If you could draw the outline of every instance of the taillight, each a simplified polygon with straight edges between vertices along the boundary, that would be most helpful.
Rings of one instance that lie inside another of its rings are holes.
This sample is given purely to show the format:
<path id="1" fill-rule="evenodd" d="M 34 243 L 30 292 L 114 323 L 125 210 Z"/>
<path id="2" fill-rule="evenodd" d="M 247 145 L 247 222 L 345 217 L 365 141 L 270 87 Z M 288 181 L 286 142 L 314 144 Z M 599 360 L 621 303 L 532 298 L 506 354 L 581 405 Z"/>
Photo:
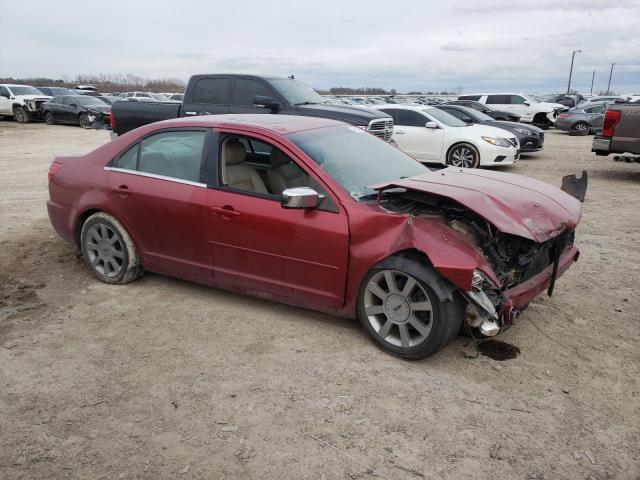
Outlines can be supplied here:
<path id="1" fill-rule="evenodd" d="M 563 119 L 569 117 L 570 115 L 566 113 L 563 113 L 558 116 L 558 119 Z"/>
<path id="2" fill-rule="evenodd" d="M 109 120 L 110 126 L 112 130 L 115 128 L 115 121 L 114 116 L 112 111 L 110 111 L 109 116 Z"/>
<path id="3" fill-rule="evenodd" d="M 607 137 L 613 137 L 614 131 L 615 126 L 619 123 L 621 115 L 621 111 L 611 111 L 607 110 L 603 122 L 601 135 Z"/>
<path id="4" fill-rule="evenodd" d="M 63 165 L 54 161 L 55 162 L 52 162 L 48 171 L 48 180 L 50 183 L 52 179 L 55 175 L 61 169 Z"/>

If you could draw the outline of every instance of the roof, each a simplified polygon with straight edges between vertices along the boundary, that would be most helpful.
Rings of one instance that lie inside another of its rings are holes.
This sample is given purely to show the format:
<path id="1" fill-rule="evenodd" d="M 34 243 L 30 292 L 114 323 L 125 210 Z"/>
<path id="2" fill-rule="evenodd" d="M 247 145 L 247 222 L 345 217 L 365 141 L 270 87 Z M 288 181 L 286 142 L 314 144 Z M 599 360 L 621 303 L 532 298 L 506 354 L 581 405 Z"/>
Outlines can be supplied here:
<path id="1" fill-rule="evenodd" d="M 214 127 L 225 125 L 240 126 L 246 126 L 268 130 L 281 134 L 287 134 L 301 131 L 340 125 L 344 125 L 343 122 L 323 118 L 304 116 L 273 114 L 227 114 L 225 115 L 207 115 L 192 117 L 185 117 L 178 119 L 173 119 L 161 122 L 165 126 L 169 125 L 182 126 L 187 126 Z"/>

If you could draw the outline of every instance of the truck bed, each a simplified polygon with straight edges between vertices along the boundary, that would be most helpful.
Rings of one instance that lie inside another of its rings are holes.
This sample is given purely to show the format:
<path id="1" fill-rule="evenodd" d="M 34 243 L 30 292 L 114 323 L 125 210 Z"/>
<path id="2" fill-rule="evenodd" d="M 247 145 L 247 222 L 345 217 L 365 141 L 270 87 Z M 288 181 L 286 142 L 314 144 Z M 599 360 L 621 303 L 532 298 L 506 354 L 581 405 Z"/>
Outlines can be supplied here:
<path id="1" fill-rule="evenodd" d="M 180 103 L 172 102 L 145 102 L 117 101 L 112 104 L 111 113 L 116 118 L 114 132 L 119 135 L 127 132 L 140 126 L 159 121 L 178 117 L 181 105 Z"/>

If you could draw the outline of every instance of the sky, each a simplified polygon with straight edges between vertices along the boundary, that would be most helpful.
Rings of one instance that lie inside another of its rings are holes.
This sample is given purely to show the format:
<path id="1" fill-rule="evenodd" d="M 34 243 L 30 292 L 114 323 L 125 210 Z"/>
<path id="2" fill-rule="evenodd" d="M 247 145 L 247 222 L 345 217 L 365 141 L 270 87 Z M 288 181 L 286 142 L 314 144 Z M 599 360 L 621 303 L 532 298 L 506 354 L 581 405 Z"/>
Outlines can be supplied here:
<path id="1" fill-rule="evenodd" d="M 179 78 L 185 80 L 195 73 L 249 73 L 294 76 L 321 90 L 335 86 L 395 88 L 400 91 L 458 90 L 464 92 L 518 91 L 533 93 L 566 92 L 572 51 L 577 49 L 571 87 L 589 93 L 592 74 L 596 70 L 594 92 L 606 89 L 611 63 L 615 62 L 611 89 L 619 93 L 640 93 L 640 0 L 617 0 L 602 2 L 581 2 L 573 0 L 535 0 L 524 2 L 511 0 L 387 1 L 324 0 L 320 2 L 285 0 L 190 0 L 68 1 L 0 0 L 0 77 L 29 77 L 72 78 L 79 74 L 126 73 L 152 78 Z"/>

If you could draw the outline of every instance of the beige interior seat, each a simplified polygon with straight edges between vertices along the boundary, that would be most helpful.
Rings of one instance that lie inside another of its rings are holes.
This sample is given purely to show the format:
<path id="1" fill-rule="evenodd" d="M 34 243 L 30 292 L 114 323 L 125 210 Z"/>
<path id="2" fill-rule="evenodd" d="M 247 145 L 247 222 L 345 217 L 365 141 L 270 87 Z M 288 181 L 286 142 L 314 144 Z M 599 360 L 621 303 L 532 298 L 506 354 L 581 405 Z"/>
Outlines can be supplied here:
<path id="1" fill-rule="evenodd" d="M 255 168 L 245 163 L 246 155 L 246 148 L 236 139 L 226 140 L 223 146 L 222 176 L 224 184 L 237 189 L 260 193 L 268 193 L 265 185 Z"/>
<path id="2" fill-rule="evenodd" d="M 279 150 L 274 148 L 270 156 L 271 164 L 271 168 L 267 173 L 270 186 L 273 194 L 280 195 L 284 189 L 298 187 L 309 186 L 309 177 L 304 171 L 287 156 Z"/>

